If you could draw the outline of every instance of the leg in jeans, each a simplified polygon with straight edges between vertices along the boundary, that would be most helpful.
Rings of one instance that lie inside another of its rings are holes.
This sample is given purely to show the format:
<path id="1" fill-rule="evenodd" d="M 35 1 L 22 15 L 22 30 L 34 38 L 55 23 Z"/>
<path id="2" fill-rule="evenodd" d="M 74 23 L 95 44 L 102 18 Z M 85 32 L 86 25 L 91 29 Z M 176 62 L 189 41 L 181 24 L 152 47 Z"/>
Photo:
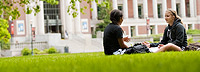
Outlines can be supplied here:
<path id="1" fill-rule="evenodd" d="M 157 51 L 155 53 L 159 52 L 172 51 L 181 51 L 183 50 L 179 47 L 171 43 L 167 43 L 169 44 L 163 46 Z"/>

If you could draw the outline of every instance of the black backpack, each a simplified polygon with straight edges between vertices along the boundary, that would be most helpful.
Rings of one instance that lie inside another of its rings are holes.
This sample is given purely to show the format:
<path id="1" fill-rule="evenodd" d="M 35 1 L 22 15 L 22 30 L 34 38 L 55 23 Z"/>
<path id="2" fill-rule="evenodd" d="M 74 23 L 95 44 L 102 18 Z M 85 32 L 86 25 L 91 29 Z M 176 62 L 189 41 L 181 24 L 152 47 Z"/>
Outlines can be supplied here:
<path id="1" fill-rule="evenodd" d="M 185 51 L 188 51 L 190 50 L 197 51 L 195 50 L 199 51 L 200 49 L 200 43 L 198 42 L 194 43 L 192 43 L 188 45 L 185 49 Z"/>
<path id="2" fill-rule="evenodd" d="M 141 53 L 150 53 L 149 48 L 148 49 L 146 45 L 142 45 L 141 43 L 136 43 L 135 45 L 130 47 L 127 49 L 126 50 L 124 53 L 126 54 L 130 54 Z"/>

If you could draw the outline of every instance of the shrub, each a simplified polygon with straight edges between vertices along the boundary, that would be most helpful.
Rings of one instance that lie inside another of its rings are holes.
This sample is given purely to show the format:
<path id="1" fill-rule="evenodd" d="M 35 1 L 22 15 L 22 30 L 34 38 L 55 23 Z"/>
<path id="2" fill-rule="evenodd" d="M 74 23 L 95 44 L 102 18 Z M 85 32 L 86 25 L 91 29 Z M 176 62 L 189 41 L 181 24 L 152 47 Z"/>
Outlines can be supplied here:
<path id="1" fill-rule="evenodd" d="M 153 43 L 152 41 L 148 41 L 146 42 Z"/>
<path id="2" fill-rule="evenodd" d="M 162 35 L 164 34 L 153 34 L 151 35 L 153 38 L 154 42 L 159 42 L 160 41 L 160 37 L 164 36 Z"/>
<path id="3" fill-rule="evenodd" d="M 10 42 L 5 42 L 4 40 L 0 40 L 0 48 L 5 50 L 6 49 L 10 49 Z"/>
<path id="4" fill-rule="evenodd" d="M 187 41 L 188 43 L 188 45 L 192 43 L 194 43 L 194 42 L 193 38 L 189 38 Z"/>
<path id="5" fill-rule="evenodd" d="M 40 54 L 40 50 L 39 50 L 36 48 L 34 48 L 33 51 L 34 54 Z"/>
<path id="6" fill-rule="evenodd" d="M 96 34 L 93 35 L 92 33 L 92 38 L 96 38 Z"/>
<path id="7" fill-rule="evenodd" d="M 31 50 L 28 48 L 24 48 L 21 52 L 23 56 L 27 55 L 31 55 Z"/>
<path id="8" fill-rule="evenodd" d="M 56 47 L 52 47 L 48 49 L 48 53 L 50 54 L 55 53 L 58 51 L 54 48 Z"/>
<path id="9" fill-rule="evenodd" d="M 40 51 L 40 54 L 44 54 L 48 53 L 48 49 L 44 49 L 43 51 Z"/>
<path id="10" fill-rule="evenodd" d="M 187 34 L 200 34 L 200 30 L 194 29 L 196 30 L 189 29 L 188 31 L 187 29 Z"/>
<path id="11" fill-rule="evenodd" d="M 200 40 L 199 40 L 196 42 L 200 42 Z"/>

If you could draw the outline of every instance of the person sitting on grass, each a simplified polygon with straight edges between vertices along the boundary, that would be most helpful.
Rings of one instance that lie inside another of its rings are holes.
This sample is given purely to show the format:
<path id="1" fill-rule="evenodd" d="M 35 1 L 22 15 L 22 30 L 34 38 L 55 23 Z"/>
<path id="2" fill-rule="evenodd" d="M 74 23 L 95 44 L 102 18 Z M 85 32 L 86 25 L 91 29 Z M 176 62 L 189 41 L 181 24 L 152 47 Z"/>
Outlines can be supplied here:
<path id="1" fill-rule="evenodd" d="M 113 10 L 112 10 L 110 14 L 110 20 L 113 22 L 111 23 L 105 28 L 104 33 L 103 41 L 104 51 L 105 55 L 113 55 L 113 53 L 119 49 L 124 48 L 128 48 L 128 46 L 124 44 L 124 41 L 128 42 L 131 40 L 128 38 L 123 38 L 123 31 L 121 27 L 119 26 L 122 24 L 123 20 L 123 15 L 121 11 L 119 10 L 115 10 L 117 9 Z"/>
<path id="2" fill-rule="evenodd" d="M 144 42 L 142 43 L 151 49 L 150 47 L 158 47 L 158 50 L 154 51 L 157 52 L 174 51 L 183 51 L 187 45 L 187 38 L 186 31 L 183 25 L 183 22 L 182 22 L 180 17 L 177 15 L 176 11 L 172 10 L 173 9 L 168 9 L 165 14 L 165 20 L 168 24 L 168 25 L 165 29 L 164 31 L 163 38 L 161 41 L 162 42 L 156 43 L 152 43 Z"/>

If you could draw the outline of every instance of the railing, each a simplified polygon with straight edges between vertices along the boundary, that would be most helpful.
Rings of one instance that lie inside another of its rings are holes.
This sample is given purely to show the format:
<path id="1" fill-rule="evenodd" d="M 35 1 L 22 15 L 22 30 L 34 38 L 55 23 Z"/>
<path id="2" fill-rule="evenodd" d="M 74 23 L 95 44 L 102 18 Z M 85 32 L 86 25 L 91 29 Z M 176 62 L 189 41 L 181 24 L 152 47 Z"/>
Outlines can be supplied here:
<path id="1" fill-rule="evenodd" d="M 31 43 L 11 43 L 11 50 L 21 50 L 25 48 L 27 48 L 31 49 Z M 47 42 L 33 42 L 33 48 L 36 48 L 40 50 L 44 50 L 44 49 L 48 48 L 48 46 Z"/>
<path id="2" fill-rule="evenodd" d="M 192 35 L 188 35 L 188 39 L 191 38 L 193 38 L 194 41 L 199 41 L 200 39 L 200 34 L 190 34 Z"/>

